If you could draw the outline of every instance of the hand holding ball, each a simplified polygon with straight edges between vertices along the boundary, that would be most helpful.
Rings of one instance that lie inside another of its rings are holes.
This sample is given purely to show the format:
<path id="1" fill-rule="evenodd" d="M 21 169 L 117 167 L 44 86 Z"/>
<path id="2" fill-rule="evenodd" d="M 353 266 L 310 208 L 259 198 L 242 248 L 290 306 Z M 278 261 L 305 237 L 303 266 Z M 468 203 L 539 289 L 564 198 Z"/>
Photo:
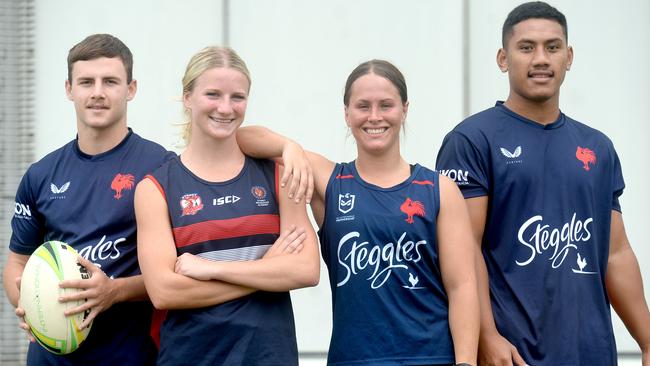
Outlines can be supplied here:
<path id="1" fill-rule="evenodd" d="M 56 241 L 48 241 L 40 246 L 30 257 L 26 264 L 21 280 L 19 306 L 25 310 L 25 319 L 37 341 L 47 350 L 56 354 L 66 354 L 75 351 L 87 337 L 91 326 L 79 331 L 79 326 L 88 315 L 90 311 L 67 316 L 63 315 L 65 310 L 76 308 L 85 301 L 71 301 L 62 303 L 58 300 L 60 296 L 81 290 L 72 288 L 60 288 L 59 283 L 64 280 L 73 279 L 89 279 L 88 271 L 77 262 L 78 253 L 71 247 L 64 243 Z"/>

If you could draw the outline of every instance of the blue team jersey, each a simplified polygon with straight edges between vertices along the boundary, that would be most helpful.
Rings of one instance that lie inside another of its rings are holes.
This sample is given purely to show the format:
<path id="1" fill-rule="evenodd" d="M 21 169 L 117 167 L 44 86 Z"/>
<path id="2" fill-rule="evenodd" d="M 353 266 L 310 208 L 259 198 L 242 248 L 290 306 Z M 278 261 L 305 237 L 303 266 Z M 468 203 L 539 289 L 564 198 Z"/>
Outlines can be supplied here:
<path id="1" fill-rule="evenodd" d="M 12 220 L 12 234 L 9 247 L 15 253 L 29 255 L 44 241 L 57 240 L 67 243 L 76 249 L 82 256 L 96 264 L 111 278 L 127 277 L 140 274 L 136 249 L 136 226 L 133 199 L 135 185 L 147 174 L 160 166 L 171 155 L 163 147 L 140 137 L 129 129 L 129 133 L 119 145 L 109 151 L 91 156 L 82 152 L 74 140 L 35 163 L 25 173 L 16 194 L 15 213 Z M 35 343 L 30 344 L 28 355 L 28 364 L 39 365 L 47 364 L 140 365 L 150 363 L 155 359 L 155 348 L 148 334 L 152 308 L 150 302 L 126 302 L 116 304 L 96 317 L 88 337 L 77 351 L 65 356 L 54 355 Z"/>
<path id="2" fill-rule="evenodd" d="M 235 261 L 254 260 L 262 257 L 280 235 L 280 220 L 277 196 L 277 166 L 271 161 L 246 158 L 242 171 L 233 179 L 223 182 L 208 182 L 198 177 L 183 165 L 180 158 L 173 159 L 152 174 L 150 178 L 157 186 L 166 200 L 178 255 L 190 253 L 206 259 L 221 261 Z M 221 304 L 196 309 L 174 310 L 167 311 L 160 332 L 160 350 L 158 365 L 224 365 L 277 366 L 298 365 L 298 358 L 293 314 L 289 292 L 258 292 Z"/>
<path id="3" fill-rule="evenodd" d="M 603 134 L 562 114 L 556 121 L 545 126 L 518 115 L 499 102 L 496 106 L 466 119 L 445 137 L 437 161 L 437 170 L 454 179 L 466 198 L 488 196 L 488 210 L 482 246 L 489 276 L 493 313 L 499 332 L 516 346 L 529 365 L 615 365 L 617 361 L 608 297 L 605 288 L 605 275 L 607 268 L 612 210 L 620 210 L 618 199 L 624 187 L 619 159 L 610 140 Z"/>
<path id="4" fill-rule="evenodd" d="M 436 222 L 439 206 L 439 175 L 416 164 L 410 177 L 402 183 L 390 188 L 382 188 L 363 181 L 357 173 L 354 162 L 344 164 L 337 164 L 329 180 L 326 191 L 324 220 L 319 233 L 323 258 L 328 268 L 332 294 L 333 316 L 333 328 L 328 357 L 328 365 L 402 365 L 449 364 L 455 361 L 448 320 L 448 300 L 442 281 L 438 257 Z"/>

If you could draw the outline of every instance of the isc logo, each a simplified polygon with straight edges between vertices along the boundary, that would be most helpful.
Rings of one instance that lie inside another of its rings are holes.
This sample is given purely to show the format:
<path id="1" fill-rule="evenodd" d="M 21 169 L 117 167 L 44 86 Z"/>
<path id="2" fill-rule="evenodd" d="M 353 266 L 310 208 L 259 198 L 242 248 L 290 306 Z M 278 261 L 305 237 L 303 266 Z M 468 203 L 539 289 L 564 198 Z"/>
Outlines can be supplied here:
<path id="1" fill-rule="evenodd" d="M 227 204 L 234 203 L 240 200 L 241 198 L 237 196 L 233 195 L 228 195 L 230 196 L 226 196 L 213 199 L 213 205 L 222 205 Z"/>

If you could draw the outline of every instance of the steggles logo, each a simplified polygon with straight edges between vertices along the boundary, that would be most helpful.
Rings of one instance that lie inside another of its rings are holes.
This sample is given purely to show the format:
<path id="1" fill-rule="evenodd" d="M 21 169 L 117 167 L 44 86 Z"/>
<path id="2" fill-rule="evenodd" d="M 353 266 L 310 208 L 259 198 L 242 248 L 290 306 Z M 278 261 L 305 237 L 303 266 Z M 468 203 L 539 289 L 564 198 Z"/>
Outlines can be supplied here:
<path id="1" fill-rule="evenodd" d="M 526 249 L 527 257 L 515 261 L 517 265 L 523 267 L 528 265 L 543 254 L 550 253 L 550 257 L 545 259 L 551 262 L 551 268 L 556 269 L 562 266 L 570 251 L 579 252 L 578 244 L 586 243 L 590 241 L 592 234 L 593 218 L 590 217 L 583 220 L 578 219 L 576 213 L 573 213 L 571 220 L 563 224 L 559 227 L 554 227 L 547 223 L 545 223 L 542 215 L 536 215 L 530 218 L 520 226 L 517 236 L 518 242 Z M 586 257 L 581 257 L 578 252 L 577 257 L 578 270 L 573 269 L 573 273 L 588 274 L 593 274 L 597 272 L 585 271 L 587 264 Z"/>

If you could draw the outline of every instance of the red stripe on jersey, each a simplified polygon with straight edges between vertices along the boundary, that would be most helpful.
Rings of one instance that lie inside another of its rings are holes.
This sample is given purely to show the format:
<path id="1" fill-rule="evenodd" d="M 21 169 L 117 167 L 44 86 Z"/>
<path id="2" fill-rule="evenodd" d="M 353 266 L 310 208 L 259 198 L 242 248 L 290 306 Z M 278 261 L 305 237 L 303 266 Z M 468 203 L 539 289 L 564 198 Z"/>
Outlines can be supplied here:
<path id="1" fill-rule="evenodd" d="M 429 185 L 434 186 L 434 183 L 428 180 L 421 181 L 415 180 L 414 181 L 413 179 L 412 184 L 425 185 Z"/>
<path id="2" fill-rule="evenodd" d="M 160 331 L 163 323 L 167 316 L 168 310 L 164 310 L 154 309 L 152 315 L 152 321 L 150 330 L 150 334 L 158 350 L 160 349 Z"/>
<path id="3" fill-rule="evenodd" d="M 259 215 L 252 215 L 229 219 L 217 220 L 212 220 L 175 228 L 173 230 L 176 246 L 178 248 L 211 240 L 218 240 L 246 236 L 264 234 L 279 234 L 280 230 L 280 219 L 278 214 L 261 214 Z"/>
<path id="4" fill-rule="evenodd" d="M 352 175 L 340 175 L 340 174 L 336 176 L 335 179 L 347 179 L 354 178 L 354 176 Z"/>
<path id="5" fill-rule="evenodd" d="M 157 180 L 156 178 L 151 175 L 147 175 L 142 179 L 148 179 L 154 183 L 154 184 L 158 189 L 161 193 L 164 199 L 166 196 L 163 188 Z"/>

